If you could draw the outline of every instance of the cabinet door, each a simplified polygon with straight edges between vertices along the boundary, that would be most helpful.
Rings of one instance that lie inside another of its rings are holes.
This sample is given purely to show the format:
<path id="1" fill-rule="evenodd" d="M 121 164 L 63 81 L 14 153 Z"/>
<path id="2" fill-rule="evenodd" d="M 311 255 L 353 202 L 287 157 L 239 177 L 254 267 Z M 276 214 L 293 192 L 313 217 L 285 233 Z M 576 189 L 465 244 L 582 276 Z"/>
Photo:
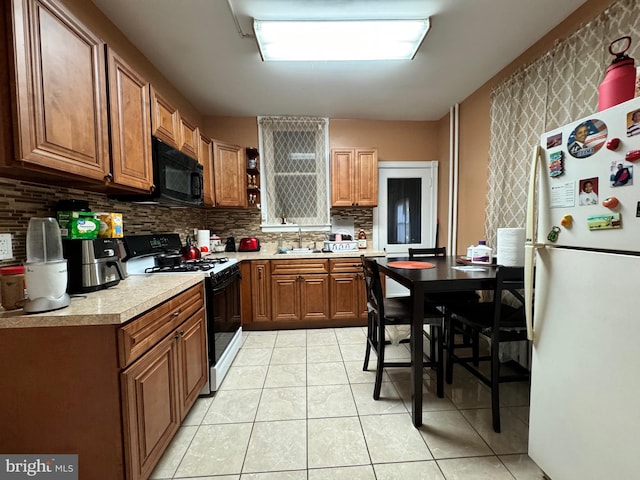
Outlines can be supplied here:
<path id="1" fill-rule="evenodd" d="M 127 479 L 136 480 L 148 477 L 166 447 L 179 427 L 181 421 L 178 401 L 177 365 L 177 344 L 174 336 L 169 335 L 131 366 L 122 372 L 121 377 Z"/>
<path id="2" fill-rule="evenodd" d="M 206 340 L 206 327 L 204 309 L 200 309 L 195 315 L 182 324 L 178 331 L 178 360 L 180 389 L 179 400 L 181 416 L 181 421 L 185 418 L 190 408 L 196 400 L 201 390 L 208 378 L 208 368 Z"/>
<path id="3" fill-rule="evenodd" d="M 221 207 L 245 207 L 246 184 L 244 159 L 241 147 L 221 142 L 214 141 L 213 153 L 215 196 L 216 206 Z"/>
<path id="4" fill-rule="evenodd" d="M 334 207 L 353 206 L 354 202 L 353 198 L 354 194 L 354 162 L 355 154 L 354 149 L 334 149 L 331 153 L 331 205 Z"/>
<path id="5" fill-rule="evenodd" d="M 180 137 L 179 150 L 196 160 L 198 157 L 199 140 L 200 140 L 198 127 L 185 118 L 180 115 L 179 125 L 180 123 Z"/>
<path id="6" fill-rule="evenodd" d="M 258 322 L 271 321 L 271 287 L 269 269 L 269 262 L 252 261 L 251 264 L 251 276 L 252 298 L 253 321 Z"/>
<path id="7" fill-rule="evenodd" d="M 149 83 L 130 67 L 112 49 L 107 49 L 108 61 L 109 95 L 109 115 L 111 131 L 112 172 L 114 184 L 128 186 L 145 191 L 149 191 L 153 182 L 152 164 L 149 87 Z"/>
<path id="8" fill-rule="evenodd" d="M 377 149 L 357 149 L 355 155 L 355 196 L 354 201 L 357 206 L 368 206 L 370 207 L 377 206 L 378 200 L 378 170 Z"/>
<path id="9" fill-rule="evenodd" d="M 303 275 L 299 277 L 300 289 L 300 319 L 307 321 L 329 320 L 329 275 L 318 274 L 316 275 Z"/>
<path id="10" fill-rule="evenodd" d="M 15 88 L 17 109 L 17 156 L 32 167 L 55 170 L 101 181 L 109 172 L 105 62 L 104 43 L 57 2 L 49 0 L 13 0 Z"/>
<path id="11" fill-rule="evenodd" d="M 172 146 L 178 148 L 180 133 L 179 114 L 178 110 L 165 99 L 151 86 L 151 107 L 152 129 L 152 134 L 159 139 Z"/>
<path id="12" fill-rule="evenodd" d="M 360 318 L 362 299 L 358 297 L 365 294 L 360 291 L 359 273 L 340 273 L 338 274 L 331 274 L 330 279 L 330 292 L 331 318 L 332 320 Z"/>
<path id="13" fill-rule="evenodd" d="M 199 144 L 198 157 L 199 163 L 203 165 L 204 189 L 204 204 L 211 206 L 215 205 L 214 188 L 213 158 L 212 145 L 212 141 L 201 133 L 199 135 Z"/>
<path id="14" fill-rule="evenodd" d="M 300 319 L 300 286 L 299 275 L 271 275 L 272 295 L 272 317 L 274 321 L 288 321 Z"/>

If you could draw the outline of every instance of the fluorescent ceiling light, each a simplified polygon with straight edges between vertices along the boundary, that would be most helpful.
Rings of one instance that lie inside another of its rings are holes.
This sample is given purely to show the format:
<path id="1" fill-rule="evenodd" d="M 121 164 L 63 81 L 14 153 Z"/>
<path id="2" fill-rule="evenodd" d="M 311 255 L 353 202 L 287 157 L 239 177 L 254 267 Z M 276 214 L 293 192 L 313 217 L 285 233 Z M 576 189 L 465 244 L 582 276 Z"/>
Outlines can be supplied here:
<path id="1" fill-rule="evenodd" d="M 430 27 L 429 18 L 413 20 L 351 20 L 329 21 L 266 21 L 254 19 L 254 31 L 263 60 L 268 61 L 383 60 L 412 60 Z"/>

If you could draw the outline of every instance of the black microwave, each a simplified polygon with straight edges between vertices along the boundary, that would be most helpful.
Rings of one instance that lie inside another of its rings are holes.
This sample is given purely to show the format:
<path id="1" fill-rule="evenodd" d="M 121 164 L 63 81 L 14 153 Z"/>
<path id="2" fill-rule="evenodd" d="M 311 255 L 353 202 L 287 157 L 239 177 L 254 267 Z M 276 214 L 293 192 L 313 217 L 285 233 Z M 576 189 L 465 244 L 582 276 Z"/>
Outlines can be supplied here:
<path id="1" fill-rule="evenodd" d="M 142 195 L 121 195 L 117 194 L 111 197 L 118 200 L 149 204 L 155 204 L 179 207 L 199 206 L 203 204 L 203 167 L 199 162 L 157 138 L 152 136 L 153 179 L 154 187 L 150 194 Z"/>

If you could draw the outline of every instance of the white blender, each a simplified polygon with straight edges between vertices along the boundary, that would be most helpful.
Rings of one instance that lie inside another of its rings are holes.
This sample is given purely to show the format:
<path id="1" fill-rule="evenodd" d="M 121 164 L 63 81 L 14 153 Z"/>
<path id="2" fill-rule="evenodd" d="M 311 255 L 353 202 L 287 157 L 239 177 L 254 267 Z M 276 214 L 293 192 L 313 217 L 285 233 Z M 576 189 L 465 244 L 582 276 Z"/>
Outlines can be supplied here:
<path id="1" fill-rule="evenodd" d="M 67 275 L 67 261 L 63 257 L 61 234 L 57 220 L 53 218 L 31 218 L 28 227 L 26 240 L 27 260 L 25 264 L 25 285 L 27 292 L 27 298 L 24 305 L 24 313 L 37 313 L 60 309 L 70 305 L 70 297 L 66 292 L 68 279 Z"/>

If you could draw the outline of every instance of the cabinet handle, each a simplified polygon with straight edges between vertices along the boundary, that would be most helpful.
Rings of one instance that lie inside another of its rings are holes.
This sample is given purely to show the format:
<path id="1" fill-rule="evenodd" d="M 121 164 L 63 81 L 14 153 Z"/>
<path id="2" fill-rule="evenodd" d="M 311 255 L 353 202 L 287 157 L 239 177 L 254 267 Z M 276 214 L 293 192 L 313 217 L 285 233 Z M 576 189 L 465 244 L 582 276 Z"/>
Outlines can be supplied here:
<path id="1" fill-rule="evenodd" d="M 112 173 L 109 173 L 104 176 L 104 181 L 107 182 L 111 182 L 113 181 L 113 177 Z"/>
<path id="2" fill-rule="evenodd" d="M 149 189 L 150 193 L 153 193 L 156 189 L 156 185 L 154 184 L 152 184 Z"/>
<path id="3" fill-rule="evenodd" d="M 181 308 L 179 309 L 175 312 L 171 314 L 171 317 L 175 317 L 179 316 L 182 312 L 182 309 Z"/>
<path id="4" fill-rule="evenodd" d="M 176 333 L 173 338 L 175 339 L 173 340 L 178 340 L 180 337 L 181 336 L 177 333 Z"/>
<path id="5" fill-rule="evenodd" d="M 178 334 L 180 337 L 184 336 L 185 331 L 183 330 L 184 331 L 179 331 Z"/>

